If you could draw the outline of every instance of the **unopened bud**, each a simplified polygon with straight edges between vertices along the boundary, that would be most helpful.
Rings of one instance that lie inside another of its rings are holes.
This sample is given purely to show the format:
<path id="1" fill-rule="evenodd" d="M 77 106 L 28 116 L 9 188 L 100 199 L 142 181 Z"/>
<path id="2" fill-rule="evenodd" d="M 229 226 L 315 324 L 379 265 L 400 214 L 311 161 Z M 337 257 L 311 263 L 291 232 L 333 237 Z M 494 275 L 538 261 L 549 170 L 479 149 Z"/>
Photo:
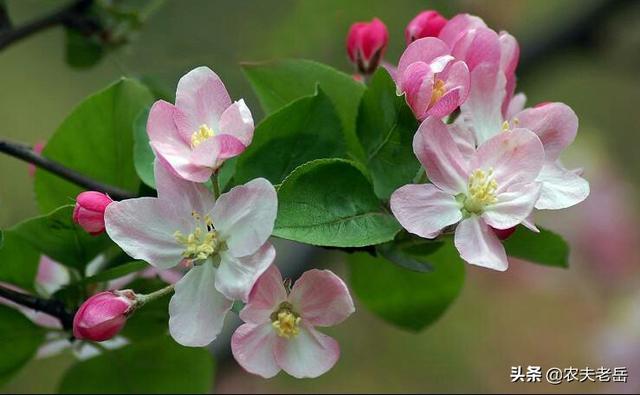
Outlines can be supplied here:
<path id="1" fill-rule="evenodd" d="M 491 227 L 491 228 L 498 238 L 503 241 L 507 239 L 516 231 L 516 227 L 509 228 L 507 229 L 498 229 Z"/>
<path id="2" fill-rule="evenodd" d="M 359 72 L 366 75 L 372 74 L 379 65 L 388 44 L 388 32 L 384 23 L 375 17 L 371 22 L 359 22 L 355 23 L 350 27 L 347 38 L 347 52 L 351 62 L 355 64 Z"/>
<path id="3" fill-rule="evenodd" d="M 135 305 L 136 297 L 134 292 L 130 290 L 125 290 L 121 291 L 105 291 L 94 295 L 85 301 L 80 307 L 74 317 L 73 326 L 73 334 L 78 339 L 96 341 L 104 341 L 112 338 L 121 331 L 125 324 L 128 316 L 133 310 Z"/>
<path id="4" fill-rule="evenodd" d="M 437 37 L 442 29 L 448 21 L 440 14 L 437 11 L 429 10 L 420 13 L 410 21 L 405 30 L 405 36 L 407 45 L 418 39 L 428 37 Z"/>
<path id="5" fill-rule="evenodd" d="M 84 230 L 93 235 L 97 235 L 101 233 L 105 230 L 104 217 L 105 208 L 114 201 L 107 195 L 99 192 L 91 191 L 79 193 L 76 199 L 76 204 L 73 213 L 73 221 L 82 227 Z"/>

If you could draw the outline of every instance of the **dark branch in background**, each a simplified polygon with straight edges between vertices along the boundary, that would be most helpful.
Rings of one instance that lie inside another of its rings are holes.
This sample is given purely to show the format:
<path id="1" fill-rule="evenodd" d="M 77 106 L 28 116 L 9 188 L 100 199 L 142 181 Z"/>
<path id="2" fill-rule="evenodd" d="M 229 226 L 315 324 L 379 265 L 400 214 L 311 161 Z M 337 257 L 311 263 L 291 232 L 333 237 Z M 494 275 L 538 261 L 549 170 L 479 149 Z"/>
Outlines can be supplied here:
<path id="1" fill-rule="evenodd" d="M 74 314 L 66 309 L 65 305 L 61 301 L 42 298 L 13 290 L 0 285 L 0 297 L 7 299 L 22 306 L 45 313 L 58 319 L 65 330 L 70 330 L 73 326 L 73 320 Z"/>
<path id="2" fill-rule="evenodd" d="M 5 7 L 0 4 L 0 50 L 24 38 L 52 27 L 60 25 L 74 29 L 86 35 L 99 31 L 100 27 L 97 23 L 89 14 L 93 0 L 75 0 L 68 5 L 40 18 L 34 20 L 20 26 L 12 27 Z M 3 19 L 8 26 L 3 28 Z"/>
<path id="3" fill-rule="evenodd" d="M 12 25 L 9 17 L 6 5 L 4 1 L 5 0 L 0 0 L 0 33 L 4 32 L 3 31 L 11 29 Z"/>
<path id="4" fill-rule="evenodd" d="M 103 184 L 64 166 L 59 163 L 35 153 L 30 147 L 21 144 L 0 140 L 0 151 L 9 155 L 33 164 L 65 179 L 77 185 L 86 189 L 102 192 L 108 194 L 113 200 L 122 200 L 135 197 L 134 193 L 109 185 Z"/>

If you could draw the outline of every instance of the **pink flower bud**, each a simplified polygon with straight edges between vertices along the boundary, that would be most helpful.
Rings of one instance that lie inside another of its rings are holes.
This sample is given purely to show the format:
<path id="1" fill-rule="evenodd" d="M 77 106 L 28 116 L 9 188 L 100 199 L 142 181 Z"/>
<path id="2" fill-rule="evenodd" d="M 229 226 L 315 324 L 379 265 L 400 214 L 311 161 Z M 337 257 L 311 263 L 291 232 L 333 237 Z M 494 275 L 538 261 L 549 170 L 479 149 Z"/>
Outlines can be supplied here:
<path id="1" fill-rule="evenodd" d="M 447 22 L 447 19 L 436 11 L 428 10 L 420 13 L 410 21 L 405 30 L 405 36 L 407 45 L 418 39 L 428 37 L 438 37 L 440 32 Z"/>
<path id="2" fill-rule="evenodd" d="M 359 22 L 355 23 L 350 27 L 347 38 L 347 52 L 350 59 L 357 67 L 359 72 L 366 75 L 373 73 L 378 66 L 384 54 L 388 43 L 388 32 L 384 23 L 375 17 L 371 22 Z"/>
<path id="3" fill-rule="evenodd" d="M 73 323 L 73 335 L 78 339 L 96 341 L 104 341 L 113 338 L 124 326 L 128 316 L 132 311 L 135 304 L 135 293 L 129 289 L 122 291 L 111 291 L 101 292 L 92 296 L 83 303 L 75 315 Z"/>
<path id="4" fill-rule="evenodd" d="M 107 206 L 114 201 L 107 195 L 99 192 L 91 191 L 87 191 L 79 194 L 76 199 L 76 204 L 73 213 L 73 221 L 81 226 L 84 230 L 93 235 L 97 235 L 101 233 L 105 230 L 104 217 L 104 213 Z"/>
<path id="5" fill-rule="evenodd" d="M 498 229 L 491 227 L 493 228 L 491 228 L 498 238 L 503 241 L 507 239 L 515 232 L 516 228 L 517 227 L 514 227 L 506 229 Z"/>

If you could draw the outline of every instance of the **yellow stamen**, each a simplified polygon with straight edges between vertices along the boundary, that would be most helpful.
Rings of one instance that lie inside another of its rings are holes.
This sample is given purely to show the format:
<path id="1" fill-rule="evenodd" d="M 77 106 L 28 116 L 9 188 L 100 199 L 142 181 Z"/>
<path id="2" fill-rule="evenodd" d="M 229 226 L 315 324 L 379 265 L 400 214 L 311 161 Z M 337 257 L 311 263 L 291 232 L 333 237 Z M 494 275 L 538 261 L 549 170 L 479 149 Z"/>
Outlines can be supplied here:
<path id="1" fill-rule="evenodd" d="M 464 201 L 464 208 L 471 213 L 481 213 L 485 206 L 496 202 L 496 192 L 498 185 L 493 176 L 493 169 L 491 168 L 486 172 L 481 169 L 477 169 L 471 173 L 468 183 L 468 192 L 465 200 Z"/>
<path id="2" fill-rule="evenodd" d="M 432 93 L 431 100 L 430 99 L 429 107 L 433 106 L 444 94 L 445 92 L 445 83 L 442 79 L 437 79 L 434 84 L 432 89 Z"/>
<path id="3" fill-rule="evenodd" d="M 195 148 L 203 142 L 209 138 L 215 136 L 215 132 L 206 124 L 202 124 L 197 131 L 192 134 L 191 139 L 191 148 Z"/>
<path id="4" fill-rule="evenodd" d="M 290 309 L 290 307 L 285 305 L 285 306 L 280 307 L 280 309 L 272 314 L 272 325 L 276 331 L 277 335 L 284 338 L 289 339 L 298 335 L 299 331 L 299 326 L 301 319 L 297 314 L 293 313 Z"/>
<path id="5" fill-rule="evenodd" d="M 173 236 L 178 243 L 184 246 L 184 250 L 182 254 L 183 258 L 193 261 L 205 260 L 220 250 L 222 246 L 217 233 L 209 216 L 205 216 L 203 220 L 199 213 L 192 212 L 192 216 L 196 224 L 194 231 L 185 236 L 181 231 L 176 231 Z"/>

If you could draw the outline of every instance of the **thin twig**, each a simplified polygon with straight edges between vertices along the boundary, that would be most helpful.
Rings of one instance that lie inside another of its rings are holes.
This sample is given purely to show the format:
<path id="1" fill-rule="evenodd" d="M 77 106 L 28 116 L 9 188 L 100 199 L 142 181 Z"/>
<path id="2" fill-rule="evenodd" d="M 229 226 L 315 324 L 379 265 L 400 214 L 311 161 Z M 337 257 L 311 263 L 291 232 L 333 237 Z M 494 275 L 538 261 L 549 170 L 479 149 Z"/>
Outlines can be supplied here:
<path id="1" fill-rule="evenodd" d="M 64 25 L 84 32 L 89 33 L 97 28 L 87 15 L 87 13 L 94 0 L 75 0 L 68 5 L 49 14 L 17 27 L 7 29 L 0 31 L 0 50 L 14 43 L 31 35 L 58 25 Z"/>
<path id="2" fill-rule="evenodd" d="M 101 183 L 77 172 L 59 163 L 44 157 L 36 153 L 28 146 L 3 140 L 0 140 L 0 151 L 9 155 L 33 164 L 86 189 L 105 193 L 115 200 L 122 200 L 135 197 L 133 193 L 114 186 Z"/>
<path id="3" fill-rule="evenodd" d="M 34 310 L 43 312 L 58 319 L 65 330 L 70 330 L 73 326 L 74 313 L 68 311 L 63 303 L 58 300 L 46 299 L 13 290 L 0 285 L 0 297 L 7 299 L 17 304 Z"/>

